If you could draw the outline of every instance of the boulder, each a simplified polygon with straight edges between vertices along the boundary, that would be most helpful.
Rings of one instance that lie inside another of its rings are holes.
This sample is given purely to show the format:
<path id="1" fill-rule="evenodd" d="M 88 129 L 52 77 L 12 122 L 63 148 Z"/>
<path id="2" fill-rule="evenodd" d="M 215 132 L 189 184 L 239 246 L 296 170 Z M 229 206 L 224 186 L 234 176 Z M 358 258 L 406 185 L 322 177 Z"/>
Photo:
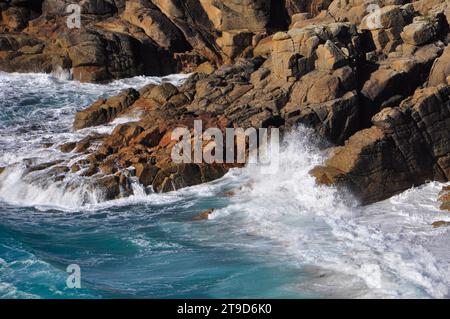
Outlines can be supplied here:
<path id="1" fill-rule="evenodd" d="M 226 31 L 222 32 L 222 36 L 216 40 L 217 44 L 221 49 L 226 58 L 230 61 L 234 59 L 240 55 L 246 48 L 252 45 L 253 33 L 245 31 L 235 30 L 233 31 Z"/>
<path id="2" fill-rule="evenodd" d="M 316 51 L 317 57 L 315 64 L 316 69 L 323 70 L 333 70 L 339 68 L 343 66 L 347 63 L 347 58 L 343 52 L 332 42 L 329 39 L 325 44 L 319 45 Z"/>
<path id="3" fill-rule="evenodd" d="M 442 84 L 448 83 L 448 78 L 450 75 L 450 44 L 445 49 L 441 57 L 435 60 L 432 68 L 430 74 L 428 82 L 428 86 L 436 86 Z"/>
<path id="4" fill-rule="evenodd" d="M 432 224 L 433 228 L 446 227 L 450 226 L 450 222 L 444 221 L 436 221 L 438 222 L 433 222 Z"/>
<path id="5" fill-rule="evenodd" d="M 199 1 L 207 16 L 217 30 L 224 31 L 242 29 L 246 29 L 250 31 L 260 31 L 266 28 L 270 20 L 270 10 L 271 0 L 247 0 L 241 1 L 211 0 L 201 0 Z"/>
<path id="6" fill-rule="evenodd" d="M 82 111 L 76 113 L 73 127 L 77 129 L 106 124 L 115 119 L 117 115 L 131 106 L 139 97 L 139 92 L 133 89 L 128 89 L 123 91 L 120 95 L 107 99 L 100 99 L 88 108 Z"/>
<path id="7" fill-rule="evenodd" d="M 385 109 L 373 118 L 373 127 L 360 131 L 351 137 L 344 146 L 335 149 L 333 156 L 325 162 L 325 166 L 316 168 L 313 172 L 319 182 L 343 184 L 353 190 L 359 197 L 363 203 L 369 203 L 385 199 L 401 192 L 413 186 L 421 185 L 428 180 L 448 181 L 450 177 L 450 143 L 448 139 L 450 133 L 448 123 L 450 116 L 450 87 L 446 85 L 418 90 L 413 96 L 407 99 L 398 107 Z"/>
<path id="8" fill-rule="evenodd" d="M 398 54 L 380 62 L 377 69 L 371 73 L 368 79 L 363 85 L 361 91 L 364 107 L 362 111 L 365 122 L 369 122 L 371 117 L 383 108 L 387 106 L 395 106 L 404 98 L 414 93 L 414 91 L 426 81 L 430 70 L 434 62 L 442 53 L 442 48 L 435 44 L 430 44 L 419 48 L 414 48 L 408 52 L 410 48 L 406 46 L 400 46 L 398 49 Z"/>
<path id="9" fill-rule="evenodd" d="M 160 169 L 151 164 L 145 163 L 136 163 L 138 164 L 134 164 L 134 166 L 136 170 L 136 175 L 139 179 L 139 181 L 142 185 L 147 186 L 151 186 L 159 170 Z"/>
<path id="10" fill-rule="evenodd" d="M 212 215 L 214 211 L 214 209 L 209 209 L 193 217 L 194 222 L 195 221 L 208 220 L 211 214 Z"/>
<path id="11" fill-rule="evenodd" d="M 126 2 L 125 10 L 122 14 L 123 19 L 143 29 L 146 35 L 158 44 L 162 48 L 175 52 L 183 52 L 190 48 L 183 34 L 172 21 L 150 2 L 141 0 L 131 0 Z"/>
<path id="12" fill-rule="evenodd" d="M 436 19 L 420 17 L 420 19 L 415 19 L 413 23 L 406 26 L 401 34 L 401 38 L 402 38 L 404 42 L 412 45 L 419 46 L 429 42 L 435 38 L 438 35 L 440 27 L 439 25 L 439 21 Z"/>
<path id="13" fill-rule="evenodd" d="M 444 186 L 441 192 L 440 191 L 440 196 L 438 200 L 441 202 L 440 209 L 450 211 L 450 186 Z"/>

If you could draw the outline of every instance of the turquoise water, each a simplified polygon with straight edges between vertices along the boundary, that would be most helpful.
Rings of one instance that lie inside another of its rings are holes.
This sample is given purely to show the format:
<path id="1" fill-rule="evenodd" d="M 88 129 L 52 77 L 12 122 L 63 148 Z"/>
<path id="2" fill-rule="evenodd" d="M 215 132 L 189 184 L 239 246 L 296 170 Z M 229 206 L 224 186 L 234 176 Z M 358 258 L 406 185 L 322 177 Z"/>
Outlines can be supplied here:
<path id="1" fill-rule="evenodd" d="M 198 298 L 227 297 L 299 297 L 299 292 L 288 288 L 302 277 L 302 271 L 294 267 L 289 268 L 266 256 L 262 248 L 264 243 L 255 251 L 249 247 L 237 247 L 228 243 L 229 238 L 219 234 L 227 231 L 226 226 L 219 223 L 193 222 L 192 218 L 204 209 L 225 207 L 229 199 L 220 196 L 221 189 L 228 185 L 220 185 L 206 196 L 184 195 L 167 195 L 145 203 L 119 203 L 104 207 L 86 209 L 75 207 L 54 209 L 49 201 L 47 207 L 36 204 L 26 196 L 16 206 L 0 201 L 0 297 L 7 298 L 25 297 L 62 298 L 115 298 L 119 297 Z M 128 85 L 127 81 L 120 81 L 108 86 L 84 85 L 69 82 L 45 75 L 12 75 L 2 74 L 2 88 L 0 122 L 0 146 L 3 150 L 0 165 L 11 164 L 28 157 L 59 158 L 57 147 L 43 148 L 44 143 L 60 143 L 79 137 L 70 127 L 74 112 L 88 105 L 101 95 L 106 97 L 116 93 Z M 66 287 L 66 267 L 71 264 L 78 264 L 81 269 L 82 289 L 70 289 Z M 160 79 L 136 78 L 128 81 L 138 86 Z M 8 189 L 17 194 L 21 189 Z"/>
<path id="2" fill-rule="evenodd" d="M 209 198 L 194 200 L 195 204 L 190 208 L 183 208 L 192 201 L 187 198 L 170 205 L 129 205 L 86 213 L 62 213 L 54 211 L 41 212 L 30 208 L 19 208 L 1 205 L 0 248 L 0 279 L 2 283 L 0 290 L 3 297 L 104 297 L 108 298 L 125 297 L 191 298 L 232 297 L 299 297 L 299 292 L 292 291 L 289 286 L 299 280 L 303 275 L 299 269 L 286 267 L 259 251 L 233 247 L 215 236 L 215 232 L 225 231 L 220 225 L 206 225 L 201 222 L 192 222 L 191 218 L 203 207 L 220 206 L 220 201 Z M 66 289 L 66 267 L 70 264 L 78 264 L 81 268 L 82 290 Z"/>
<path id="3" fill-rule="evenodd" d="M 327 154 L 320 146 L 312 131 L 301 127 L 288 136 L 282 146 L 280 169 L 277 174 L 266 176 L 256 165 L 232 171 L 219 181 L 167 194 L 147 194 L 138 184 L 134 184 L 135 196 L 104 203 L 94 189 L 87 187 L 89 179 L 71 173 L 62 182 L 50 183 L 41 175 L 23 176 L 26 165 L 61 160 L 68 162 L 79 159 L 77 154 L 64 154 L 59 151 L 60 144 L 78 140 L 93 132 L 109 132 L 119 123 L 137 118 L 138 114 L 119 119 L 109 125 L 75 132 L 71 128 L 75 112 L 84 108 L 101 96 L 111 96 L 130 86 L 138 88 L 147 84 L 168 81 L 179 85 L 184 76 L 161 78 L 140 77 L 118 81 L 107 85 L 80 84 L 48 75 L 0 73 L 0 167 L 9 166 L 0 176 L 0 298 L 318 298 L 337 297 L 366 298 L 448 297 L 450 284 L 450 255 L 447 248 L 450 241 L 449 229 L 433 229 L 430 225 L 434 220 L 448 220 L 448 215 L 438 210 L 437 195 L 443 184 L 433 183 L 406 192 L 387 201 L 363 208 L 348 194 L 333 188 L 319 187 L 308 173 L 311 168 L 323 161 Z M 81 271 L 81 289 L 69 289 L 66 284 L 68 265 L 79 264 Z M 209 208 L 216 209 L 210 220 L 193 222 L 192 217 Z M 237 195 L 231 198 L 223 194 L 233 190 Z M 76 180 L 78 187 L 69 187 Z"/>

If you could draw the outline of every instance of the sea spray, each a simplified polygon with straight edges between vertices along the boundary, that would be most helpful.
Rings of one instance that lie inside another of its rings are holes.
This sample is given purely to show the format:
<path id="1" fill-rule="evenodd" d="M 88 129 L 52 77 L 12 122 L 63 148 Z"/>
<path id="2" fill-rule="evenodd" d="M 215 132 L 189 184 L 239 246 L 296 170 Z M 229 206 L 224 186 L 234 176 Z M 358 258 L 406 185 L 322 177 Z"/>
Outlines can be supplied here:
<path id="1" fill-rule="evenodd" d="M 91 178 L 82 176 L 82 172 L 65 172 L 56 178 L 45 169 L 30 173 L 31 168 L 51 162 L 64 162 L 68 168 L 77 161 L 84 158 L 83 154 L 66 153 L 60 152 L 60 146 L 68 142 L 78 141 L 91 134 L 110 134 L 117 125 L 139 119 L 139 113 L 134 117 L 119 117 L 109 124 L 77 131 L 72 130 L 73 117 L 75 113 L 101 97 L 114 95 L 131 86 L 138 89 L 148 84 L 160 84 L 166 81 L 179 86 L 189 75 L 176 75 L 165 77 L 138 77 L 115 81 L 107 85 L 89 84 L 67 81 L 69 73 L 62 69 L 53 75 L 39 74 L 9 74 L 0 72 L 0 102 L 3 112 L 0 116 L 0 146 L 2 150 L 0 157 L 0 166 L 7 167 L 0 181 L 0 200 L 19 205 L 49 207 L 67 210 L 74 210 L 98 204 L 105 200 L 101 190 L 96 187 Z M 143 192 L 142 187 L 131 180 L 131 186 L 138 196 Z"/>
<path id="2" fill-rule="evenodd" d="M 313 167 L 322 163 L 328 155 L 327 151 L 322 149 L 312 130 L 300 127 L 287 136 L 280 155 L 281 160 L 279 174 L 271 175 L 262 174 L 260 167 L 249 167 L 242 172 L 249 180 L 240 191 L 234 203 L 214 213 L 215 221 L 235 217 L 241 221 L 239 232 L 268 238 L 275 243 L 273 249 L 268 254 L 278 254 L 283 250 L 291 261 L 299 264 L 315 266 L 332 272 L 319 281 L 321 286 L 327 286 L 327 280 L 341 288 L 334 287 L 333 294 L 343 294 L 353 292 L 352 288 L 363 284 L 367 287 L 356 293 L 355 297 L 414 297 L 424 293 L 428 296 L 441 298 L 449 295 L 450 275 L 447 263 L 439 262 L 421 245 L 416 242 L 417 236 L 406 228 L 397 234 L 385 232 L 378 223 L 371 223 L 369 210 L 376 211 L 375 207 L 386 205 L 385 203 L 378 203 L 367 208 L 359 206 L 358 202 L 345 190 L 316 185 L 314 178 L 308 173 Z M 422 225 L 415 225 L 416 214 L 405 223 L 412 229 L 423 231 Z M 387 213 L 380 225 L 389 225 L 391 216 Z M 425 232 L 432 234 L 431 221 Z M 432 220 L 433 216 L 429 214 L 427 220 Z M 422 211 L 415 209 L 417 215 Z"/>
<path id="3" fill-rule="evenodd" d="M 450 257 L 446 248 L 450 243 L 449 229 L 432 229 L 431 222 L 449 217 L 439 210 L 436 197 L 443 184 L 433 183 L 410 190 L 387 201 L 363 207 L 345 191 L 332 187 L 317 186 L 309 171 L 329 156 L 327 149 L 311 130 L 301 127 L 287 136 L 281 150 L 281 168 L 277 174 L 266 176 L 257 165 L 233 170 L 221 180 L 166 194 L 147 193 L 136 181 L 132 182 L 134 196 L 106 202 L 82 180 L 79 187 L 67 187 L 79 178 L 76 174 L 63 181 L 40 180 L 38 171 L 30 178 L 23 176 L 32 160 L 33 165 L 58 160 L 71 161 L 76 154 L 62 154 L 58 148 L 65 142 L 76 141 L 93 131 L 75 132 L 71 129 L 73 114 L 102 96 L 110 96 L 129 86 L 135 87 L 169 80 L 182 81 L 183 75 L 164 79 L 140 77 L 114 82 L 106 86 L 65 81 L 48 75 L 24 75 L 0 73 L 0 103 L 3 111 L 0 115 L 0 165 L 9 166 L 1 176 L 0 205 L 0 296 L 55 297 L 67 296 L 142 297 L 312 297 L 448 297 Z M 89 286 L 90 291 L 65 291 L 66 266 L 73 263 L 80 264 Z M 193 222 L 191 217 L 208 208 L 216 208 L 212 219 L 204 222 Z M 232 199 L 223 195 L 227 190 L 236 193 Z M 109 132 L 111 125 L 92 129 Z"/>

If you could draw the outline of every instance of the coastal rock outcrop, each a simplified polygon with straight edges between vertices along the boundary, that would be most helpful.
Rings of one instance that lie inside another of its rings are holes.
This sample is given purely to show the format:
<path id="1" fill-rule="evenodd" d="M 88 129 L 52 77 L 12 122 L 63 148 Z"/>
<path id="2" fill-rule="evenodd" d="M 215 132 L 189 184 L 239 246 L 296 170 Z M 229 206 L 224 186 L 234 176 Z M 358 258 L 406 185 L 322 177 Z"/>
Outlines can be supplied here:
<path id="1" fill-rule="evenodd" d="M 99 100 L 75 116 L 74 128 L 78 129 L 110 123 L 117 117 L 132 114 L 138 118 L 134 121 L 117 125 L 111 134 L 89 136 L 60 147 L 63 152 L 84 155 L 75 163 L 50 163 L 45 171 L 61 178 L 70 173 L 88 177 L 92 184 L 103 189 L 107 199 L 131 195 L 133 191 L 132 182 L 138 181 L 148 190 L 167 192 L 220 178 L 231 168 L 244 164 L 204 163 L 175 163 L 171 156 L 177 141 L 170 139 L 175 128 L 185 127 L 193 135 L 195 120 L 202 121 L 203 129 L 216 128 L 223 132 L 228 128 L 279 128 L 284 132 L 298 125 L 313 127 L 321 137 L 334 145 L 331 158 L 311 172 L 319 183 L 344 185 L 352 190 L 365 204 L 381 200 L 430 180 L 448 181 L 450 177 L 450 96 L 449 3 L 444 0 L 381 0 L 377 1 L 299 0 L 272 1 L 268 0 L 227 1 L 217 0 L 162 1 L 155 0 L 105 1 L 81 1 L 81 29 L 67 29 L 66 1 L 19 2 L 9 2 L 0 6 L 2 14 L 0 38 L 0 69 L 8 71 L 53 72 L 58 69 L 70 70 L 74 80 L 99 82 L 142 74 L 159 75 L 177 72 L 194 72 L 182 86 L 176 87 L 168 83 L 146 86 L 138 92 L 130 88 L 115 97 Z M 214 140 L 201 144 L 201 152 L 211 152 L 215 145 Z"/>
<path id="2" fill-rule="evenodd" d="M 115 117 L 128 108 L 139 98 L 139 92 L 133 89 L 124 90 L 120 95 L 107 99 L 100 99 L 87 109 L 77 113 L 75 117 L 74 128 L 76 129 L 80 129 L 92 126 L 96 126 L 108 123 L 114 119 Z"/>
<path id="3" fill-rule="evenodd" d="M 313 173 L 321 183 L 332 184 L 336 183 L 345 185 L 354 191 L 364 203 L 368 203 L 385 199 L 410 187 L 419 185 L 431 180 L 448 181 L 450 177 L 450 128 L 448 124 L 450 120 L 450 86 L 444 85 L 417 90 L 413 96 L 406 99 L 397 107 L 384 109 L 372 118 L 373 126 L 357 133 L 350 138 L 344 146 L 336 148 L 332 157 L 326 161 L 325 166 L 314 169 Z"/>

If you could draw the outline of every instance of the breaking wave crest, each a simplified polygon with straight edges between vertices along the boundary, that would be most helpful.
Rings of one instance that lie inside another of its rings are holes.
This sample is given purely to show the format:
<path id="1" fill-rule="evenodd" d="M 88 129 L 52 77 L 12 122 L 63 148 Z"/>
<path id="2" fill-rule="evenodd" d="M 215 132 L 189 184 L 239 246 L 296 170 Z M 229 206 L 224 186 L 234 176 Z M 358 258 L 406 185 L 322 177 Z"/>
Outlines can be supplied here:
<path id="1" fill-rule="evenodd" d="M 132 121 L 139 118 L 121 117 L 107 125 L 75 131 L 72 128 L 73 119 L 76 112 L 88 106 L 100 97 L 108 97 L 118 93 L 125 88 L 132 87 L 138 89 L 148 84 L 159 84 L 166 81 L 179 86 L 188 75 L 176 75 L 160 78 L 143 76 L 115 81 L 107 85 L 85 84 L 66 80 L 62 71 L 56 75 L 36 74 L 12 74 L 0 73 L 0 107 L 2 111 L 0 118 L 0 167 L 7 167 L 0 181 L 0 199 L 11 204 L 48 207 L 69 210 L 75 210 L 99 204 L 104 201 L 104 194 L 92 183 L 90 178 L 84 178 L 78 173 L 63 172 L 65 178 L 61 180 L 53 178 L 57 171 L 48 174 L 49 169 L 44 169 L 26 175 L 28 167 L 43 165 L 47 163 L 63 161 L 70 164 L 82 159 L 85 155 L 67 154 L 60 152 L 60 146 L 68 142 L 78 141 L 92 133 L 111 133 L 115 126 L 122 123 Z M 143 190 L 135 183 L 136 194 L 143 194 Z"/>
<path id="2" fill-rule="evenodd" d="M 138 184 L 134 184 L 134 196 L 108 202 L 103 202 L 101 192 L 91 185 L 87 179 L 71 173 L 67 179 L 57 181 L 44 179 L 40 172 L 32 173 L 30 179 L 23 177 L 31 161 L 33 165 L 60 160 L 69 161 L 77 159 L 59 151 L 59 146 L 66 142 L 78 140 L 93 132 L 110 132 L 117 124 L 131 119 L 118 119 L 109 125 L 74 132 L 71 128 L 75 112 L 86 107 L 100 96 L 110 96 L 129 86 L 138 88 L 150 83 L 170 82 L 177 84 L 186 76 L 174 76 L 163 79 L 142 77 L 117 81 L 107 85 L 82 84 L 63 80 L 47 75 L 24 75 L 0 73 L 0 150 L 0 166 L 8 166 L 0 178 L 0 201 L 15 206 L 34 206 L 41 210 L 60 209 L 63 223 L 66 218 L 64 211 L 95 213 L 104 209 L 124 206 L 130 223 L 136 218 L 156 218 L 157 214 L 140 214 L 141 205 L 147 203 L 158 212 L 166 212 L 176 207 L 180 214 L 207 208 L 205 203 L 215 204 L 225 191 L 232 191 L 236 194 L 216 209 L 209 222 L 191 232 L 190 225 L 178 227 L 173 231 L 187 231 L 195 242 L 211 246 L 217 246 L 269 256 L 280 264 L 300 269 L 308 274 L 294 289 L 327 297 L 384 297 L 393 298 L 424 297 L 449 297 L 450 275 L 448 246 L 450 241 L 448 228 L 434 229 L 429 225 L 436 220 L 449 220 L 448 215 L 438 210 L 437 195 L 443 184 L 433 183 L 409 190 L 389 200 L 362 208 L 350 194 L 332 187 L 318 186 L 308 172 L 316 165 L 321 164 L 328 155 L 322 141 L 316 139 L 312 130 L 300 127 L 287 136 L 281 148 L 280 169 L 276 174 L 264 175 L 260 167 L 254 166 L 232 170 L 221 180 L 167 194 L 147 194 Z M 131 233 L 126 237 L 134 246 L 155 249 L 147 236 Z M 15 292 L 12 278 L 0 285 L 0 296 L 23 295 L 28 292 Z M 10 267 L 10 263 L 0 259 L 0 278 Z M 105 224 L 105 231 L 111 231 L 116 225 Z M 179 244 L 168 241 L 169 248 Z M 79 217 L 74 217 L 73 223 L 79 222 Z"/>

